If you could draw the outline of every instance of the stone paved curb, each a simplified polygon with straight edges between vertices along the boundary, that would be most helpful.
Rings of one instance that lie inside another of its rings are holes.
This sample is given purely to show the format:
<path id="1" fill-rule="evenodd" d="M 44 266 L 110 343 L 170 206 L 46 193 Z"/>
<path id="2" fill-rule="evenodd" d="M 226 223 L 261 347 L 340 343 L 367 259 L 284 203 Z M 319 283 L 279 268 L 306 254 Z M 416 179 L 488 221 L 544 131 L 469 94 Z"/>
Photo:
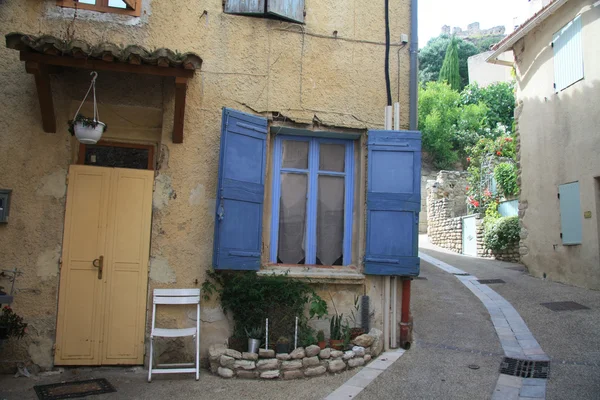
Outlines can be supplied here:
<path id="1" fill-rule="evenodd" d="M 341 386 L 325 398 L 325 400 L 346 400 L 354 398 L 356 396 L 376 378 L 396 361 L 404 354 L 405 350 L 401 349 L 395 349 L 381 354 L 377 359 L 373 361 L 367 366 L 363 368 L 355 375 L 347 381 Z"/>
<path id="2" fill-rule="evenodd" d="M 419 257 L 424 261 L 455 276 L 464 285 L 481 301 L 488 311 L 504 352 L 506 356 L 520 359 L 542 361 L 549 361 L 550 359 L 542 349 L 515 308 L 506 300 L 487 285 L 477 282 L 477 277 L 426 254 L 420 252 Z M 547 379 L 529 379 L 500 374 L 491 400 L 536 399 L 545 399 L 546 385 Z"/>

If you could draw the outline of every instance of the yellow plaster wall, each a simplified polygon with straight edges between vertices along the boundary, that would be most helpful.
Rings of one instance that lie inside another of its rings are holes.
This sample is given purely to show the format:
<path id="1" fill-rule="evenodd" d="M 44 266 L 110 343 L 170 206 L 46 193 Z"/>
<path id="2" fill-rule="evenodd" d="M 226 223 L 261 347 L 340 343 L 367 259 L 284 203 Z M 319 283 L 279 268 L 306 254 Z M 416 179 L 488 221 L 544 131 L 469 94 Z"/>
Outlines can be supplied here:
<path id="1" fill-rule="evenodd" d="M 184 144 L 171 143 L 174 99 L 174 79 L 100 72 L 97 83 L 101 114 L 110 120 L 107 138 L 134 141 L 156 141 L 158 150 L 153 212 L 149 287 L 192 287 L 202 282 L 212 259 L 213 228 L 222 106 L 270 117 L 275 114 L 284 117 L 284 124 L 314 124 L 318 128 L 382 128 L 386 98 L 384 76 L 384 12 L 382 4 L 355 0 L 306 0 L 306 25 L 281 21 L 223 14 L 221 0 L 173 1 L 145 0 L 141 19 L 80 11 L 58 8 L 53 0 L 4 0 L 0 5 L 0 34 L 16 31 L 37 35 L 50 34 L 66 38 L 70 34 L 93 43 L 109 41 L 119 44 L 139 44 L 151 49 L 161 47 L 195 52 L 203 58 L 202 68 L 189 83 L 185 119 Z M 17 52 L 0 46 L 0 187 L 13 189 L 10 224 L 0 227 L 0 266 L 22 268 L 14 307 L 30 324 L 29 334 L 18 345 L 10 346 L 11 356 L 34 360 L 41 368 L 50 368 L 57 305 L 58 265 L 62 240 L 66 185 L 64 178 L 75 154 L 77 142 L 67 133 L 66 122 L 87 89 L 90 71 L 65 71 L 52 79 L 58 133 L 44 134 L 33 76 L 27 74 Z M 391 39 L 390 70 L 393 99 L 401 104 L 402 128 L 408 128 L 408 94 L 409 48 L 397 46 L 401 33 L 410 34 L 410 0 L 390 1 Z M 229 322 L 214 300 L 203 304 L 203 351 L 229 334 Z M 351 305 L 354 293 L 371 293 L 373 307 L 381 308 L 381 290 L 378 277 L 352 289 L 330 286 L 328 290 L 349 294 L 340 300 L 341 313 Z M 168 312 L 165 318 L 180 326 L 191 323 L 193 314 Z M 355 233 L 359 255 L 364 247 L 364 226 L 360 220 Z M 364 184 L 358 195 L 364 205 Z M 380 324 L 380 312 L 375 322 Z"/>

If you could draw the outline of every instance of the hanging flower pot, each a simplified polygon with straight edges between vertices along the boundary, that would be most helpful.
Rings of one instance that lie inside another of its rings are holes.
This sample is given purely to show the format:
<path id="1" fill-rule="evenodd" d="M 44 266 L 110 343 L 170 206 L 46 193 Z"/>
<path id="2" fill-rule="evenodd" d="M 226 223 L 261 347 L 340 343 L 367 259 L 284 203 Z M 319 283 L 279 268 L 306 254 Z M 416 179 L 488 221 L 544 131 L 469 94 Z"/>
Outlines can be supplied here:
<path id="1" fill-rule="evenodd" d="M 95 89 L 95 82 L 98 74 L 94 71 L 91 74 L 93 77 L 89 88 L 73 119 L 68 122 L 69 128 L 69 132 L 77 138 L 82 144 L 94 144 L 98 142 L 107 128 L 106 124 L 99 120 Z M 93 94 L 93 105 L 94 113 L 93 118 L 86 117 L 80 114 L 79 113 L 91 90 Z"/>
<path id="2" fill-rule="evenodd" d="M 69 121 L 69 131 L 76 136 L 79 142 L 86 144 L 94 144 L 98 142 L 106 129 L 106 124 L 86 117 L 78 113 L 74 120 Z"/>

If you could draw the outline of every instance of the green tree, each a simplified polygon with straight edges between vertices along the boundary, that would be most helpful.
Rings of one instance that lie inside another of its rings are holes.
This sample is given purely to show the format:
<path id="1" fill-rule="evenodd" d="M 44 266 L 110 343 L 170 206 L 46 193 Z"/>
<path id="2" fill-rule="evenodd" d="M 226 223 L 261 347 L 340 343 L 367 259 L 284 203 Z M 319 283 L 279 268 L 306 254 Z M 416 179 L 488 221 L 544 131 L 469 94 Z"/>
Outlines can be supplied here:
<path id="1" fill-rule="evenodd" d="M 419 94 L 419 105 L 418 109 L 419 119 L 419 129 L 421 130 L 424 150 L 428 152 L 432 158 L 435 165 L 440 168 L 449 168 L 458 158 L 454 146 L 453 138 L 457 119 L 459 115 L 460 94 L 452 89 L 446 82 L 428 82 L 425 87 L 420 89 Z"/>
<path id="2" fill-rule="evenodd" d="M 478 51 L 478 53 L 482 53 L 490 50 L 490 47 L 501 41 L 506 35 L 486 35 L 488 36 L 483 36 L 467 38 L 466 40 L 474 44 Z"/>
<path id="3" fill-rule="evenodd" d="M 500 123 L 510 131 L 513 131 L 512 127 L 514 119 L 515 97 L 513 83 L 501 82 L 483 88 L 478 86 L 476 83 L 468 85 L 461 93 L 461 103 L 464 105 L 471 105 L 483 103 L 487 106 L 487 127 L 491 130 L 495 130 Z"/>
<path id="4" fill-rule="evenodd" d="M 448 82 L 452 89 L 459 91 L 461 88 L 461 79 L 459 71 L 459 67 L 458 46 L 457 40 L 454 36 L 450 42 L 448 46 L 439 76 L 439 81 L 444 81 Z"/>
<path id="5" fill-rule="evenodd" d="M 451 42 L 451 37 L 447 35 L 440 35 L 440 36 L 430 39 L 425 47 L 420 50 L 419 55 L 419 73 L 420 81 L 424 84 L 431 81 L 437 81 L 439 76 L 449 43 Z M 474 44 L 459 38 L 456 38 L 457 43 L 459 62 L 459 71 L 461 79 L 461 88 L 468 84 L 468 69 L 467 60 L 470 56 L 480 53 Z"/>

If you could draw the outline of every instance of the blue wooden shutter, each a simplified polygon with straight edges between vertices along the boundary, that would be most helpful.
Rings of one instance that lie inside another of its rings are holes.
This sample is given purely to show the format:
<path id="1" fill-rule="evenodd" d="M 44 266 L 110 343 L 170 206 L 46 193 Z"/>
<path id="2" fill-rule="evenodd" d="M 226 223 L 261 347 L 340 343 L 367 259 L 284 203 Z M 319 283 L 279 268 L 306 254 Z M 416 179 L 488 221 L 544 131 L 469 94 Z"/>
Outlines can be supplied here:
<path id="1" fill-rule="evenodd" d="M 560 206 L 561 228 L 561 236 L 563 245 L 572 245 L 581 244 L 582 240 L 582 220 L 580 199 L 579 182 L 574 182 L 567 184 L 559 185 L 559 198 Z"/>
<path id="2" fill-rule="evenodd" d="M 282 18 L 290 20 L 295 22 L 304 23 L 304 0 L 267 0 L 267 13 L 278 16 Z"/>
<path id="3" fill-rule="evenodd" d="M 566 88 L 576 82 L 584 78 L 584 71 L 581 30 L 582 29 L 581 16 L 578 16 L 559 31 L 553 35 L 553 40 L 552 44 L 554 52 L 555 86 L 555 91 L 558 92 Z"/>
<path id="4" fill-rule="evenodd" d="M 415 276 L 419 275 L 420 263 L 418 255 L 418 220 L 420 208 L 421 136 L 419 132 L 399 131 L 369 131 L 368 141 L 367 228 L 366 236 L 365 273 L 376 275 Z"/>
<path id="5" fill-rule="evenodd" d="M 213 266 L 217 269 L 240 270 L 258 270 L 260 267 L 262 235 L 262 223 L 266 153 L 267 119 L 229 109 L 223 108 L 217 199 L 213 256 Z"/>
<path id="6" fill-rule="evenodd" d="M 226 0 L 224 8 L 225 13 L 239 14 L 264 15 L 265 11 L 265 0 Z"/>

